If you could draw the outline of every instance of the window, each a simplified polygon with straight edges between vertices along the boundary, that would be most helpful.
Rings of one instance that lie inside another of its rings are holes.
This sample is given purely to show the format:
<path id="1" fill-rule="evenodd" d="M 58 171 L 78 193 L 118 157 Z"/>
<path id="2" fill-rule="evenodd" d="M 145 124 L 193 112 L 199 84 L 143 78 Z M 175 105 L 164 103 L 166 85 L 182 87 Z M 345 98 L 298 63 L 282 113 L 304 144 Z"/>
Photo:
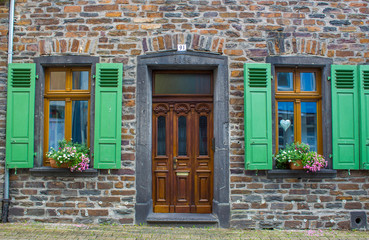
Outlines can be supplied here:
<path id="1" fill-rule="evenodd" d="M 275 113 L 276 139 L 275 143 L 277 151 L 284 148 L 288 144 L 295 142 L 303 142 L 310 145 L 311 150 L 323 153 L 322 138 L 322 114 L 321 73 L 320 69 L 302 68 L 275 68 L 275 75 L 276 82 L 275 87 Z"/>
<path id="2" fill-rule="evenodd" d="M 55 171 L 49 172 L 49 168 L 45 168 L 45 154 L 50 146 L 55 146 L 58 140 L 63 138 L 70 139 L 89 145 L 93 154 L 93 168 L 98 169 L 120 169 L 121 163 L 122 85 L 123 67 L 122 63 L 98 63 L 99 57 L 77 56 L 49 56 L 34 58 L 35 63 L 13 63 L 8 66 L 7 106 L 6 151 L 6 164 L 8 168 L 32 168 L 31 172 L 42 175 L 46 173 L 54 176 Z M 92 73 L 96 73 L 94 83 L 91 78 Z"/>
<path id="3" fill-rule="evenodd" d="M 210 72 L 198 71 L 156 71 L 154 79 L 154 84 L 153 95 L 180 94 L 200 94 L 207 95 L 211 94 L 212 84 L 211 76 Z"/>
<path id="4" fill-rule="evenodd" d="M 77 68 L 46 68 L 45 73 L 44 113 L 44 165 L 49 165 L 48 161 L 45 156 L 45 154 L 51 147 L 56 148 L 59 140 L 66 139 L 83 144 L 90 145 L 90 136 L 89 132 L 90 126 L 90 100 L 91 96 L 90 83 L 91 79 L 90 68 L 86 67 L 81 67 Z"/>
<path id="5" fill-rule="evenodd" d="M 273 169 L 273 154 L 288 143 L 300 141 L 309 143 L 313 149 L 328 159 L 328 168 L 332 168 L 332 144 L 331 111 L 332 107 L 331 100 L 331 83 L 328 79 L 332 60 L 318 57 L 297 57 L 273 56 L 266 59 L 266 63 L 245 63 L 244 68 L 244 100 L 245 170 L 256 170 Z M 281 173 L 275 173 L 280 177 L 286 177 Z M 330 174 L 334 172 L 325 171 Z M 328 176 L 324 174 L 319 176 Z"/>

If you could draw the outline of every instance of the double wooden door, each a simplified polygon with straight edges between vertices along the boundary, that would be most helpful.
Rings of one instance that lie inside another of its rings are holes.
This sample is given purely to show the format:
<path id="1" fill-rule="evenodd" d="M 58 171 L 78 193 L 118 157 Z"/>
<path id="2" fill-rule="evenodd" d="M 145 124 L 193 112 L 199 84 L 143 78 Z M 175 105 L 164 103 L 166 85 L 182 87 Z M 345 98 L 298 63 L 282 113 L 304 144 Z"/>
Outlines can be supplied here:
<path id="1" fill-rule="evenodd" d="M 169 213 L 211 213 L 213 181 L 213 152 L 212 147 L 213 131 L 212 102 L 181 102 L 177 101 L 175 102 L 157 102 L 153 103 L 153 149 L 152 154 L 153 198 L 154 212 Z"/>

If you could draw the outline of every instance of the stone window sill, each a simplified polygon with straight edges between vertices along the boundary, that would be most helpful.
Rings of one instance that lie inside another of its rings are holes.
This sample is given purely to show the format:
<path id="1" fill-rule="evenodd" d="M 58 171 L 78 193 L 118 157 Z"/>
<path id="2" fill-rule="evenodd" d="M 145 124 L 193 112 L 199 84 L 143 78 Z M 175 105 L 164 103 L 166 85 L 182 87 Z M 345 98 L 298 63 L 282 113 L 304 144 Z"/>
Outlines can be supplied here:
<path id="1" fill-rule="evenodd" d="M 307 173 L 306 170 L 296 170 L 274 169 L 272 170 L 268 170 L 267 173 L 267 178 L 271 179 L 280 178 L 299 178 L 318 179 L 331 178 L 335 178 L 337 174 L 337 171 L 332 169 L 322 169 L 320 172 L 316 173 Z"/>
<path id="2" fill-rule="evenodd" d="M 69 169 L 60 168 L 42 167 L 35 167 L 37 168 L 30 169 L 30 171 L 31 175 L 36 176 L 52 176 L 71 177 L 95 177 L 99 174 L 97 169 L 88 169 L 82 172 L 72 172 L 71 173 Z"/>

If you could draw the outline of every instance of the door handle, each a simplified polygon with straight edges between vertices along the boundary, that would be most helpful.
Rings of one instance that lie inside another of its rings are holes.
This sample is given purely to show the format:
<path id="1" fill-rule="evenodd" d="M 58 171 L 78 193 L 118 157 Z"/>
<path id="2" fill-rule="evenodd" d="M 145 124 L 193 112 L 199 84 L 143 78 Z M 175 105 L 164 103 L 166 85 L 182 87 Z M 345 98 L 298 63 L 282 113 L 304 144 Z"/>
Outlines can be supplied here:
<path id="1" fill-rule="evenodd" d="M 177 159 L 175 156 L 173 159 L 173 169 L 176 170 L 177 168 Z"/>

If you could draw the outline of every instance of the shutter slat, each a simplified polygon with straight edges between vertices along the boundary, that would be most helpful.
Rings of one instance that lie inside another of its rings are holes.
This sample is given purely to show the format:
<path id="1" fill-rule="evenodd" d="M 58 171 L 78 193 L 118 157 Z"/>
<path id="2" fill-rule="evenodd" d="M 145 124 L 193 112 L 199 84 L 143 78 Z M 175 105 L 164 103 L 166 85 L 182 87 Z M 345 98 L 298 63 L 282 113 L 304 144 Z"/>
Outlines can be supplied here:
<path id="1" fill-rule="evenodd" d="M 31 83 L 31 70 L 26 68 L 12 68 L 10 72 L 10 76 L 11 82 L 12 87 L 17 88 L 21 88 L 26 87 L 26 88 L 30 87 Z"/>
<path id="2" fill-rule="evenodd" d="M 271 86 L 270 82 L 271 76 L 270 64 L 244 64 L 244 86 L 245 90 L 244 99 L 244 118 L 245 130 L 244 134 L 245 138 L 245 168 L 251 170 L 272 169 L 272 135 L 271 100 Z"/>
<path id="3" fill-rule="evenodd" d="M 362 84 L 361 84 L 364 90 L 369 90 L 369 70 L 368 70 L 366 65 L 364 66 L 359 66 L 361 67 L 362 79 Z"/>
<path id="4" fill-rule="evenodd" d="M 118 69 L 100 69 L 100 81 L 99 83 L 101 88 L 110 87 L 114 87 L 114 88 L 118 87 L 118 82 L 119 76 Z"/>
<path id="5" fill-rule="evenodd" d="M 346 88 L 350 89 L 354 88 L 354 70 L 350 69 L 336 69 L 334 75 L 335 80 L 336 88 Z"/>
<path id="6" fill-rule="evenodd" d="M 95 111 L 95 130 L 94 153 L 94 168 L 101 169 L 119 169 L 121 166 L 121 125 L 122 103 L 122 74 L 123 68 L 122 64 L 114 63 L 101 63 L 96 65 L 96 72 Z"/>
<path id="7" fill-rule="evenodd" d="M 35 93 L 35 64 L 26 64 L 14 63 L 8 66 L 7 112 L 6 127 L 6 168 L 32 168 L 34 163 L 34 115 Z"/>
<path id="8" fill-rule="evenodd" d="M 332 85 L 332 130 L 333 169 L 359 169 L 359 108 L 357 67 L 349 65 L 331 65 Z"/>
<path id="9" fill-rule="evenodd" d="M 267 86 L 267 73 L 266 69 L 262 69 L 253 67 L 254 68 L 248 68 L 247 70 L 248 78 L 249 76 L 248 85 L 250 87 L 258 87 L 263 88 Z"/>

